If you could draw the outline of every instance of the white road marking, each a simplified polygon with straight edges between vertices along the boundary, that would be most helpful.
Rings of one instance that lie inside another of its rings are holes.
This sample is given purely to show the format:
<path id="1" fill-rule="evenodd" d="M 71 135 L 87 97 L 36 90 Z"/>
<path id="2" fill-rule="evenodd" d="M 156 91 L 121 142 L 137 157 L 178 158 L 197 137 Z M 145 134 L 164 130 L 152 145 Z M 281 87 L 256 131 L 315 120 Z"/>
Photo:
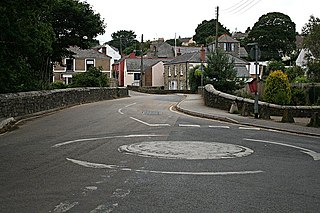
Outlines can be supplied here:
<path id="1" fill-rule="evenodd" d="M 214 126 L 210 125 L 209 128 L 218 128 L 229 129 L 231 127 L 227 126 Z"/>
<path id="2" fill-rule="evenodd" d="M 109 136 L 96 138 L 92 138 L 78 139 L 64 142 L 53 145 L 52 148 L 56 148 L 62 146 L 74 143 L 83 142 L 91 141 L 102 140 L 108 139 L 121 138 L 128 138 L 145 137 L 163 137 L 167 135 L 163 135 L 147 134 L 142 134 L 140 135 L 132 135 L 114 136 Z"/>
<path id="3" fill-rule="evenodd" d="M 272 144 L 284 146 L 296 149 L 298 149 L 302 152 L 311 156 L 315 161 L 320 160 L 320 153 L 314 152 L 316 151 L 310 150 L 305 148 L 292 145 L 278 142 L 262 140 L 251 139 L 247 139 L 245 138 L 244 140 L 256 142 L 259 142 Z"/>
<path id="4" fill-rule="evenodd" d="M 100 205 L 93 210 L 89 212 L 91 213 L 111 213 L 114 209 L 118 207 L 118 203 L 115 203 L 110 205 L 106 204 Z"/>
<path id="5" fill-rule="evenodd" d="M 118 109 L 118 112 L 123 115 L 125 114 L 122 112 L 123 108 L 119 108 L 121 109 Z M 124 108 L 126 108 L 134 105 L 137 103 L 131 103 L 133 104 L 126 105 Z"/>
<path id="6" fill-rule="evenodd" d="M 64 201 L 66 202 L 62 202 L 58 205 L 57 205 L 53 211 L 55 213 L 63 213 L 68 211 L 74 207 L 75 206 L 79 204 L 80 203 L 76 202 L 71 203 L 68 201 Z"/>
<path id="7" fill-rule="evenodd" d="M 179 127 L 200 127 L 200 125 L 188 124 L 179 124 Z"/>
<path id="8" fill-rule="evenodd" d="M 261 128 L 253 127 L 239 127 L 240 130 L 261 130 Z"/>
<path id="9" fill-rule="evenodd" d="M 173 171 L 164 171 L 144 170 L 138 170 L 127 168 L 125 168 L 113 165 L 109 165 L 98 163 L 94 163 L 83 161 L 67 158 L 67 160 L 78 165 L 83 166 L 87 168 L 102 169 L 113 169 L 117 168 L 120 171 L 130 171 L 142 173 L 166 174 L 169 175 L 184 175 L 205 176 L 213 176 L 234 175 L 238 175 L 257 174 L 265 172 L 260 170 L 254 171 L 247 171 L 227 172 L 193 172 Z"/>
<path id="10" fill-rule="evenodd" d="M 141 123 L 148 126 L 153 127 L 161 127 L 170 126 L 170 124 L 150 124 L 146 122 L 145 122 L 133 117 L 130 117 L 131 119 Z"/>

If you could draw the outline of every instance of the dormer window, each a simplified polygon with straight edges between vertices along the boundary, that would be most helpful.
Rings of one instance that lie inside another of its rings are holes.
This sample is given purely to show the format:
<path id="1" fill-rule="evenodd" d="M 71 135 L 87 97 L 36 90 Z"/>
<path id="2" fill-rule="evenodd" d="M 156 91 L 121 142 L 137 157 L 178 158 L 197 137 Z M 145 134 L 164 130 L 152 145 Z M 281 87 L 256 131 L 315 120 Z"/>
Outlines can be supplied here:
<path id="1" fill-rule="evenodd" d="M 68 72 L 73 72 L 74 70 L 74 59 L 67 59 L 65 60 L 66 70 Z"/>
<path id="2" fill-rule="evenodd" d="M 86 59 L 86 70 L 87 72 L 90 68 L 91 67 L 95 67 L 94 60 L 95 59 Z"/>

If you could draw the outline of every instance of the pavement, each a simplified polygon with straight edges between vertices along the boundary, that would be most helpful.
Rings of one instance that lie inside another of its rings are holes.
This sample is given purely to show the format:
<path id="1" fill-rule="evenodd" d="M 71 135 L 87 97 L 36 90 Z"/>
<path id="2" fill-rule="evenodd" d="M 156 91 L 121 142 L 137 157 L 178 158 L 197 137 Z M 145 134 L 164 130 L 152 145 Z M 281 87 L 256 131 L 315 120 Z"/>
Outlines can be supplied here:
<path id="1" fill-rule="evenodd" d="M 177 103 L 176 109 L 181 112 L 194 116 L 228 122 L 246 126 L 257 127 L 257 128 L 266 129 L 285 132 L 306 135 L 311 136 L 320 137 L 320 128 L 308 127 L 306 125 L 310 122 L 310 118 L 294 118 L 295 123 L 281 123 L 281 117 L 277 116 L 271 116 L 271 120 L 257 119 L 253 117 L 249 116 L 242 116 L 238 114 L 232 114 L 227 111 L 222 110 L 215 108 L 205 106 L 203 98 L 200 94 L 187 94 L 185 99 L 178 104 Z"/>
<path id="2" fill-rule="evenodd" d="M 255 127 L 259 128 L 279 131 L 291 133 L 311 136 L 320 137 L 320 128 L 308 127 L 306 125 L 310 122 L 310 118 L 294 118 L 295 123 L 281 123 L 281 117 L 271 116 L 271 120 L 256 119 L 256 118 L 249 116 L 242 116 L 238 114 L 231 114 L 227 111 L 222 110 L 215 108 L 205 106 L 203 98 L 200 94 L 186 94 L 184 100 L 177 104 L 176 109 L 181 112 L 187 114 L 194 116 L 222 121 L 247 126 Z M 21 119 L 16 119 L 12 117 L 10 118 L 0 118 L 0 134 L 7 131 Z"/>

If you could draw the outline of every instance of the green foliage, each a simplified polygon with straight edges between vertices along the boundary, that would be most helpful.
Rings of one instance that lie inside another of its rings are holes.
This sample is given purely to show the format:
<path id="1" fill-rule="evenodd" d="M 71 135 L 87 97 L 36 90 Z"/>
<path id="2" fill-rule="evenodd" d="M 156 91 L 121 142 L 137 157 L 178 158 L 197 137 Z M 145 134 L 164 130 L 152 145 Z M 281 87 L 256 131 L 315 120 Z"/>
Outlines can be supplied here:
<path id="1" fill-rule="evenodd" d="M 188 75 L 189 81 L 190 90 L 193 92 L 195 92 L 199 89 L 198 88 L 201 84 L 201 73 L 200 66 L 196 66 L 191 69 L 190 70 Z"/>
<path id="2" fill-rule="evenodd" d="M 234 67 L 234 61 L 231 61 L 229 56 L 222 50 L 221 49 L 217 49 L 217 51 L 210 51 L 207 56 L 207 67 L 205 70 L 206 75 L 205 82 L 205 83 L 209 83 L 213 85 L 216 89 L 221 91 L 231 93 L 237 89 L 239 88 L 238 83 L 236 77 L 237 73 Z"/>
<path id="3" fill-rule="evenodd" d="M 309 103 L 313 105 L 320 105 L 320 101 L 319 103 L 320 97 L 320 87 L 317 87 L 313 86 L 309 88 L 308 91 L 308 95 L 307 93 L 308 97 Z"/>
<path id="4" fill-rule="evenodd" d="M 266 101 L 271 103 L 283 105 L 287 105 L 290 104 L 291 100 L 291 88 L 287 75 L 282 72 L 282 71 L 278 70 L 276 71 L 271 72 L 266 80 L 265 97 L 264 97 Z"/>
<path id="5" fill-rule="evenodd" d="M 0 93 L 45 89 L 49 88 L 49 83 L 52 78 L 52 63 L 56 62 L 60 62 L 62 57 L 71 54 L 65 49 L 70 46 L 75 45 L 85 49 L 90 46 L 94 40 L 93 38 L 99 34 L 104 32 L 104 25 L 99 14 L 95 14 L 88 3 L 75 0 L 27 0 L 29 1 L 19 0 L 14 1 L 8 0 L 2 0 L 0 4 L 0 62 Z"/>
<path id="6" fill-rule="evenodd" d="M 176 46 L 182 46 L 182 41 L 179 39 L 170 39 L 165 41 L 172 46 L 175 46 L 176 43 Z"/>
<path id="7" fill-rule="evenodd" d="M 271 72 L 278 70 L 284 71 L 285 70 L 285 66 L 283 62 L 275 60 L 270 60 L 272 61 L 269 61 L 265 72 L 263 74 L 263 78 L 264 78 L 268 77 Z"/>
<path id="8" fill-rule="evenodd" d="M 94 67 L 90 67 L 88 71 L 83 73 L 80 73 L 74 76 L 73 79 L 71 86 L 72 87 L 108 87 L 109 85 L 109 81 L 107 76 L 101 72 L 103 68 L 99 67 L 99 68 Z"/>
<path id="9" fill-rule="evenodd" d="M 274 59 L 279 60 L 281 56 L 279 54 L 280 50 L 284 55 L 289 55 L 295 49 L 296 35 L 296 28 L 295 24 L 290 17 L 282 13 L 277 12 L 273 12 L 261 16 L 257 22 L 254 25 L 248 36 L 248 42 L 257 42 L 261 51 L 261 60 L 269 60 Z"/>
<path id="10" fill-rule="evenodd" d="M 304 34 L 304 47 L 309 49 L 312 53 L 313 55 L 316 59 L 320 59 L 320 19 L 313 16 L 310 16 L 310 18 L 308 22 L 303 28 L 302 31 L 303 36 Z"/>
<path id="11" fill-rule="evenodd" d="M 209 36 L 215 36 L 216 34 L 216 21 L 217 20 L 213 19 L 209 21 L 205 20 L 201 23 L 199 24 L 195 30 L 196 34 L 194 35 L 193 40 L 196 41 L 197 44 L 202 44 L 207 45 L 206 40 Z M 219 22 L 218 23 L 218 36 L 225 34 L 226 34 L 230 35 L 230 31 L 226 28 Z"/>
<path id="12" fill-rule="evenodd" d="M 299 78 L 304 76 L 304 71 L 301 67 L 297 66 L 293 66 L 295 67 L 290 67 L 285 69 L 285 74 L 287 74 L 289 82 L 292 83 L 298 83 L 300 82 L 296 82 Z"/>
<path id="13" fill-rule="evenodd" d="M 306 93 L 304 89 L 298 88 L 292 88 L 291 92 L 292 94 L 291 105 L 295 105 L 296 106 L 300 105 L 301 106 L 306 104 Z"/>
<path id="14" fill-rule="evenodd" d="M 123 53 L 128 54 L 132 53 L 128 51 L 136 50 L 141 48 L 140 47 L 139 41 L 136 40 L 136 34 L 131 29 L 130 31 L 124 30 L 120 30 L 111 34 L 112 40 L 108 42 L 108 44 L 115 47 L 119 49 L 121 54 Z"/>
<path id="15" fill-rule="evenodd" d="M 64 84 L 65 83 L 61 81 L 58 81 L 51 83 L 51 89 L 64 89 L 68 87 L 66 86 L 68 85 Z"/>
<path id="16" fill-rule="evenodd" d="M 320 62 L 315 60 L 316 61 L 309 61 L 307 65 L 308 69 L 308 72 L 307 70 L 308 77 L 311 82 L 318 82 L 319 84 L 320 80 Z"/>

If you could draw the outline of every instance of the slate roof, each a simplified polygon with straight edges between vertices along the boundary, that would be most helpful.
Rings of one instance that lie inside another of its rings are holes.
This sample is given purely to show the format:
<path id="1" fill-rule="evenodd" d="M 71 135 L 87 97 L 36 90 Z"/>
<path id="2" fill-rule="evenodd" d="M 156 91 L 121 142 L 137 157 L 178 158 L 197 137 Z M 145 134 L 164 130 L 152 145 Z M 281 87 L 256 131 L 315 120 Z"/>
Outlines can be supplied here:
<path id="1" fill-rule="evenodd" d="M 178 56 L 169 62 L 165 64 L 177 64 L 189 62 L 190 63 L 201 63 L 200 54 L 200 52 L 189 52 L 191 53 L 186 53 L 179 56 Z"/>
<path id="2" fill-rule="evenodd" d="M 226 34 L 221 35 L 218 39 L 218 43 L 240 43 L 239 41 L 234 39 L 230 36 Z"/>
<path id="3" fill-rule="evenodd" d="M 130 58 L 126 59 L 127 70 L 129 71 L 133 71 L 140 72 L 141 70 L 141 58 Z M 172 59 L 156 59 L 144 58 L 143 61 L 143 70 L 145 70 L 150 67 L 162 61 L 165 62 Z"/>
<path id="4" fill-rule="evenodd" d="M 110 59 L 110 57 L 104 54 L 92 49 L 81 49 L 78 47 L 69 47 L 68 50 L 74 53 L 73 56 L 75 58 L 87 58 L 104 59 Z"/>

